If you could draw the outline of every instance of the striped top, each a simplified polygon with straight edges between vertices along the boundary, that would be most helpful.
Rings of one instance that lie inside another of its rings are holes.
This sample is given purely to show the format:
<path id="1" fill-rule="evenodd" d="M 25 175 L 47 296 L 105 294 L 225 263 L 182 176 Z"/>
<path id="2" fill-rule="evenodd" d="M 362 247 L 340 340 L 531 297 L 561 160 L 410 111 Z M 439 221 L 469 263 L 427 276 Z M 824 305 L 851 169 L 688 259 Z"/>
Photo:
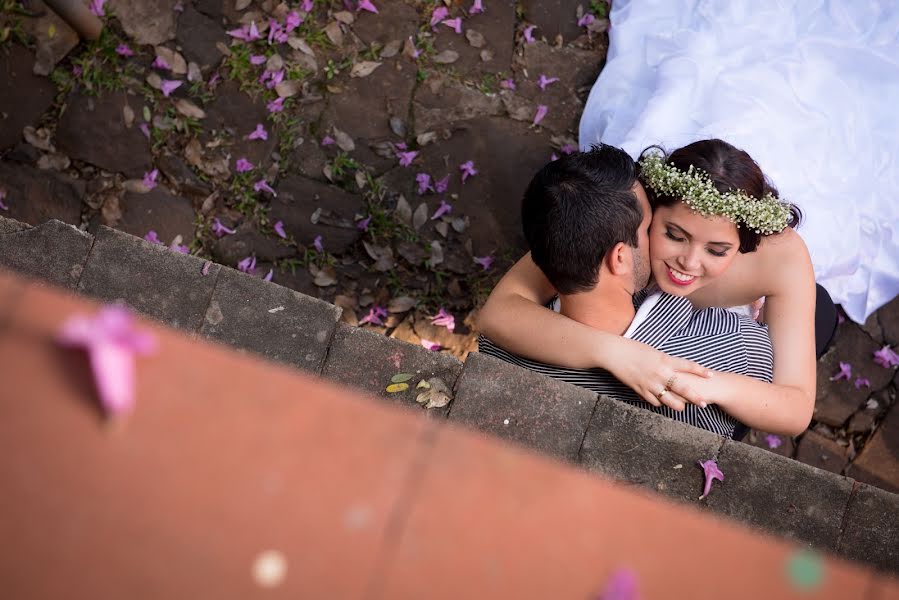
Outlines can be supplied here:
<path id="1" fill-rule="evenodd" d="M 773 381 L 773 352 L 766 326 L 726 309 L 712 308 L 695 311 L 687 298 L 660 293 L 640 307 L 628 337 L 647 344 L 669 355 L 691 360 L 713 370 L 749 376 L 767 382 Z M 484 336 L 479 336 L 479 351 L 517 365 L 628 403 L 713 432 L 727 438 L 732 438 L 737 421 L 713 404 L 704 409 L 689 403 L 681 413 L 665 406 L 655 407 L 641 399 L 635 392 L 617 380 L 605 369 L 577 369 L 560 367 L 526 359 L 509 353 L 494 344 Z"/>

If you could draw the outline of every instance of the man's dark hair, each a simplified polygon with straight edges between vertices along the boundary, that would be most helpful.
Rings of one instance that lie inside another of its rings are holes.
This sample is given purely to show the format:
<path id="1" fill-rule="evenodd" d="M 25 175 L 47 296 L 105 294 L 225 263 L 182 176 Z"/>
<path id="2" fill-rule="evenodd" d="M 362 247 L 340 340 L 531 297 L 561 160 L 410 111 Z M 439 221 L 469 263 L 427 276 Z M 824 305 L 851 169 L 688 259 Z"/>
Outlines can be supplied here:
<path id="1" fill-rule="evenodd" d="M 592 290 L 597 284 L 600 264 L 608 251 L 621 241 L 636 248 L 638 228 L 644 216 L 632 187 L 637 180 L 637 167 L 633 159 L 622 150 L 604 144 L 592 146 L 589 151 L 570 154 L 547 164 L 532 179 L 525 193 L 522 205 L 523 230 L 535 262 L 559 293 L 570 294 Z"/>

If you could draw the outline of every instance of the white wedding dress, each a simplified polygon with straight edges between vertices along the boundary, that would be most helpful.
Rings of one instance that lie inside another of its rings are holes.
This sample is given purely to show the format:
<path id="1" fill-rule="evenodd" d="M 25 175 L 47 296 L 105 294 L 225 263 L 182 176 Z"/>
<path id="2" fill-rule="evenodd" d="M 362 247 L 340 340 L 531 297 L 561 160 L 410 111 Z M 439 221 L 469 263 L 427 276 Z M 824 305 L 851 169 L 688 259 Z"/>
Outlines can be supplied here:
<path id="1" fill-rule="evenodd" d="M 750 153 L 785 199 L 799 205 L 805 219 L 798 230 L 810 249 L 817 279 L 858 323 L 899 294 L 899 0 L 614 0 L 611 14 L 610 45 L 606 64 L 592 90 L 580 123 L 580 147 L 600 141 L 623 148 L 636 157 L 646 145 L 659 144 L 670 150 L 700 139 L 719 137 Z"/>

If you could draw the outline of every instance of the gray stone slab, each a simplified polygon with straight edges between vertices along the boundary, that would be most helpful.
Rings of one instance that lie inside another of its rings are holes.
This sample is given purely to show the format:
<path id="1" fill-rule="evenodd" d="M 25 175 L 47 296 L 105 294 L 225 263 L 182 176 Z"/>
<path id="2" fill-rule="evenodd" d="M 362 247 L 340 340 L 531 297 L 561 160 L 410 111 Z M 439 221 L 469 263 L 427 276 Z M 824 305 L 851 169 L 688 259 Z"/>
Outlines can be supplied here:
<path id="1" fill-rule="evenodd" d="M 67 288 L 75 288 L 78 282 L 92 245 L 93 237 L 72 226 L 57 220 L 52 220 L 36 227 L 28 227 L 16 221 L 4 219 L 0 219 L 0 266 Z"/>
<path id="2" fill-rule="evenodd" d="M 846 557 L 864 562 L 899 576 L 899 496 L 864 484 L 857 484 L 858 486 L 850 501 L 843 523 L 843 532 L 837 552 Z"/>
<path id="3" fill-rule="evenodd" d="M 466 360 L 449 416 L 451 421 L 475 427 L 482 431 L 568 461 L 575 461 L 596 402 L 596 395 L 588 390 L 526 370 L 496 358 L 473 352 Z"/>
<path id="4" fill-rule="evenodd" d="M 721 447 L 722 438 L 712 433 L 603 396 L 599 400 L 580 453 L 579 462 L 587 468 L 617 480 L 661 492 L 678 500 L 695 502 L 701 494 L 704 479 L 697 461 L 714 458 Z"/>
<path id="5" fill-rule="evenodd" d="M 25 126 L 34 124 L 38 119 L 52 104 L 56 90 L 49 78 L 37 76 L 31 71 L 36 57 L 32 52 L 16 43 L 4 44 L 4 52 L 0 54 L 0 150 L 4 150 L 12 146 L 22 139 L 22 131 Z"/>
<path id="6" fill-rule="evenodd" d="M 79 291 L 105 301 L 121 300 L 142 313 L 175 327 L 189 331 L 197 331 L 200 327 L 211 297 L 221 266 L 212 264 L 207 275 L 202 275 L 203 259 L 169 250 L 166 246 L 156 244 L 101 225 L 96 235 L 96 240 L 78 287 Z"/>
<path id="7" fill-rule="evenodd" d="M 39 225 L 51 219 L 58 219 L 67 223 L 79 224 L 81 219 L 81 203 L 85 189 L 85 184 L 64 174 L 0 160 L 0 188 L 6 192 L 4 203 L 10 208 L 4 215 L 32 225 Z"/>
<path id="8" fill-rule="evenodd" d="M 286 288 L 231 269 L 222 269 L 200 331 L 202 335 L 244 350 L 250 351 L 272 360 L 288 364 L 316 374 L 320 374 L 340 312 L 337 307 Z"/>
<path id="9" fill-rule="evenodd" d="M 852 487 L 852 480 L 737 442 L 727 441 L 719 456 L 718 464 L 725 477 L 724 483 L 715 482 L 715 488 L 706 500 L 712 509 L 778 535 L 809 544 L 821 550 L 835 551 L 839 537 L 840 525 Z"/>
<path id="10" fill-rule="evenodd" d="M 450 389 L 454 388 L 463 368 L 462 363 L 451 355 L 429 351 L 423 348 L 340 322 L 337 327 L 322 375 L 334 381 L 355 387 L 388 401 L 424 410 L 414 399 L 421 390 L 414 387 L 420 380 L 438 377 L 444 381 Z M 408 373 L 414 376 L 409 382 L 410 388 L 404 392 L 390 393 L 386 391 L 392 377 L 400 373 Z M 429 416 L 444 418 L 450 410 L 449 406 L 442 408 L 433 408 L 426 411 Z"/>

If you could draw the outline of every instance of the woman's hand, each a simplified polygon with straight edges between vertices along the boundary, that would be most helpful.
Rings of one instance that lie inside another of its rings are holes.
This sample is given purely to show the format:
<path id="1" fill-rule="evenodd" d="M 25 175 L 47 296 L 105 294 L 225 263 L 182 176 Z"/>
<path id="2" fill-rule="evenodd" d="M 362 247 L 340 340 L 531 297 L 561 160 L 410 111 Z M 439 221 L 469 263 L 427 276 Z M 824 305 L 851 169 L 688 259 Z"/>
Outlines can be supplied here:
<path id="1" fill-rule="evenodd" d="M 707 400 L 701 392 L 696 382 L 712 377 L 712 372 L 699 364 L 685 359 L 670 356 L 647 345 L 627 338 L 618 338 L 607 354 L 607 369 L 620 381 L 632 389 L 643 399 L 654 406 L 664 405 L 674 410 L 683 411 L 687 402 L 705 407 Z"/>

